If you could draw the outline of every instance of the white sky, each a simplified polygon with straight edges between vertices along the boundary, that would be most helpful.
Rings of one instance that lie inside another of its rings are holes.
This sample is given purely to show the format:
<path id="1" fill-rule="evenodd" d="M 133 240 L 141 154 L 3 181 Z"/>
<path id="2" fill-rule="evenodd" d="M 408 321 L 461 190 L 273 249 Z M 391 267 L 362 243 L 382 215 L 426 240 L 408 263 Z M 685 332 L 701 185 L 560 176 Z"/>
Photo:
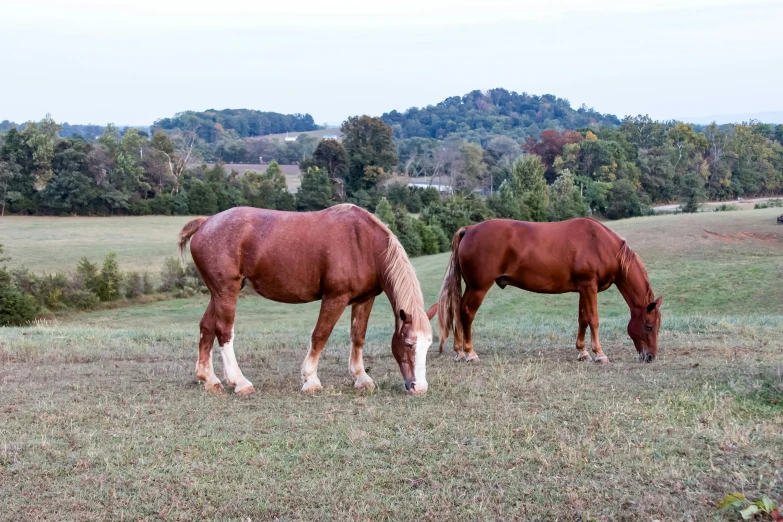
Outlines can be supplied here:
<path id="1" fill-rule="evenodd" d="M 659 119 L 783 110 L 783 2 L 776 0 L 579 0 L 522 1 L 516 0 L 451 1 L 259 0 L 0 0 L 0 120 L 27 121 L 51 112 L 57 121 L 148 125 L 156 119 L 189 109 L 251 108 L 284 112 L 309 112 L 319 122 L 338 123 L 352 114 L 374 114 L 428 104 L 475 89 L 501 88 L 538 94 L 549 93 L 617 115 L 647 113 Z"/>

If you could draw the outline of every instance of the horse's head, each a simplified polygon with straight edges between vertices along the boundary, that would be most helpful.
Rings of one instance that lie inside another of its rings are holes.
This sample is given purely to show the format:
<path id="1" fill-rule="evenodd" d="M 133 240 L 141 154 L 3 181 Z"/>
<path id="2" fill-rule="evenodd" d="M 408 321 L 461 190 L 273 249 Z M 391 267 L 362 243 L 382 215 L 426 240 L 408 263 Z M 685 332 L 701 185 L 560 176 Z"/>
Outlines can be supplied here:
<path id="1" fill-rule="evenodd" d="M 627 330 L 629 335 L 633 341 L 639 356 L 639 360 L 645 362 L 652 362 L 656 357 L 658 353 L 658 335 L 661 319 L 661 315 L 660 310 L 662 301 L 662 297 L 658 297 L 655 301 L 642 307 L 631 307 L 631 318 L 629 322 Z"/>
<path id="2" fill-rule="evenodd" d="M 432 342 L 432 333 L 430 324 L 423 311 L 413 312 L 423 317 L 414 317 L 412 313 L 399 310 L 398 324 L 392 339 L 392 352 L 399 365 L 405 384 L 405 389 L 414 394 L 424 393 L 428 387 L 426 379 L 426 353 Z"/>

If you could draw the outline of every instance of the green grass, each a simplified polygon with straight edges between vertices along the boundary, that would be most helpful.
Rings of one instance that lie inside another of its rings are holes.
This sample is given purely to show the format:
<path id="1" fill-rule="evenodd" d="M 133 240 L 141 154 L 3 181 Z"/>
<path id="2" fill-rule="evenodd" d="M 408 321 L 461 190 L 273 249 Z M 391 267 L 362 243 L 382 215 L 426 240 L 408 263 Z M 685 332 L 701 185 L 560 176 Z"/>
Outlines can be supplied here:
<path id="1" fill-rule="evenodd" d="M 575 362 L 576 295 L 539 296 L 512 289 L 493 289 L 477 317 L 474 343 L 483 360 L 478 366 L 455 362 L 432 351 L 428 366 L 429 391 L 422 397 L 405 396 L 389 346 L 392 324 L 387 299 L 379 297 L 368 334 L 365 363 L 378 388 L 371 395 L 356 394 L 348 375 L 349 336 L 346 316 L 336 329 L 318 367 L 324 390 L 313 395 L 299 393 L 299 369 L 319 305 L 285 306 L 248 295 L 240 300 L 235 343 L 240 364 L 258 392 L 250 397 L 205 394 L 194 376 L 198 323 L 207 299 L 198 297 L 70 317 L 60 323 L 0 330 L 0 519 L 318 520 L 372 519 L 389 520 L 705 520 L 725 494 L 738 491 L 783 502 L 783 279 L 783 227 L 775 227 L 773 210 L 654 217 L 611 223 L 645 259 L 656 293 L 665 296 L 660 359 L 651 365 L 638 364 L 624 330 L 629 313 L 616 290 L 600 294 L 602 345 L 612 361 L 607 367 Z M 137 251 L 119 255 L 126 269 L 167 244 L 186 218 L 137 218 L 159 222 L 158 235 L 150 233 Z M 414 260 L 428 303 L 434 300 L 447 259 L 444 254 Z M 2 242 L 33 260 L 37 254 L 34 240 L 8 240 L 4 228 Z M 83 246 L 99 255 L 112 241 L 91 247 L 85 236 Z M 49 231 L 61 225 L 65 234 L 87 234 L 49 220 Z M 128 237 L 129 230 L 115 230 L 116 237 Z M 122 229 L 123 219 L 105 220 Z M 764 240 L 741 236 L 750 231 Z"/>

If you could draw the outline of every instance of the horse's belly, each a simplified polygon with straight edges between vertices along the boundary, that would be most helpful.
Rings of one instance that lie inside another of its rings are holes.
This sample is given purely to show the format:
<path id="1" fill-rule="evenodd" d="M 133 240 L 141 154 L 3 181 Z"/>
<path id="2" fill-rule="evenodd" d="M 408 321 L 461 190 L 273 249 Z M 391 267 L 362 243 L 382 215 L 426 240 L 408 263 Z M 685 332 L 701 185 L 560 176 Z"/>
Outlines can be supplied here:
<path id="1" fill-rule="evenodd" d="M 558 294 L 577 291 L 576 287 L 570 279 L 553 278 L 548 276 L 544 276 L 533 273 L 527 273 L 522 276 L 512 277 L 505 276 L 498 279 L 498 285 L 502 287 L 506 284 L 528 291 L 536 293 L 551 294 Z"/>
<path id="2" fill-rule="evenodd" d="M 321 295 L 316 291 L 310 288 L 299 285 L 286 284 L 281 281 L 272 281 L 261 279 L 247 280 L 250 287 L 259 295 L 267 299 L 278 302 L 290 304 L 301 304 L 316 301 L 321 299 Z"/>

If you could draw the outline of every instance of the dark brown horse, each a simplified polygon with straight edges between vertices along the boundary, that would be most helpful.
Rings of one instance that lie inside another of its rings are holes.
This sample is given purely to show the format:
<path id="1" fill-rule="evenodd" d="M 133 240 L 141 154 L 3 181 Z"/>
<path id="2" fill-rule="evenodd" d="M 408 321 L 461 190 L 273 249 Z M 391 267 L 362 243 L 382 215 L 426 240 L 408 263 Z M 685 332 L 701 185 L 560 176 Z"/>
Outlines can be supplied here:
<path id="1" fill-rule="evenodd" d="M 357 388 L 371 388 L 375 385 L 364 369 L 362 353 L 367 325 L 375 297 L 383 291 L 387 294 L 395 314 L 396 326 L 392 339 L 392 351 L 402 373 L 407 391 L 418 393 L 426 392 L 426 352 L 433 339 L 429 319 L 424 310 L 421 290 L 413 268 L 397 238 L 371 213 L 352 205 L 339 205 L 322 211 L 309 213 L 284 212 L 243 207 L 234 208 L 208 218 L 199 218 L 186 224 L 180 233 L 178 244 L 183 251 L 192 236 L 191 255 L 200 274 L 211 294 L 211 299 L 200 325 L 201 334 L 196 374 L 209 390 L 223 390 L 221 382 L 215 375 L 212 364 L 212 349 L 216 336 L 221 350 L 226 380 L 236 393 L 251 393 L 255 390 L 238 367 L 233 348 L 235 311 L 238 294 L 245 283 L 266 299 L 286 303 L 304 303 L 321 300 L 320 312 L 301 371 L 304 392 L 322 388 L 316 372 L 319 357 L 336 323 L 347 306 L 352 305 L 350 372 Z"/>
<path id="2" fill-rule="evenodd" d="M 598 332 L 599 323 L 597 294 L 615 284 L 630 308 L 631 317 L 627 330 L 642 361 L 652 362 L 658 353 L 657 339 L 660 322 L 661 297 L 655 298 L 643 262 L 618 235 L 594 219 L 580 218 L 556 223 L 532 223 L 501 219 L 494 219 L 460 229 L 452 240 L 452 254 L 439 296 L 438 307 L 441 352 L 450 332 L 454 332 L 454 348 L 457 360 L 476 360 L 478 356 L 473 348 L 471 327 L 476 313 L 489 289 L 496 283 L 501 289 L 509 285 L 537 293 L 554 294 L 579 292 L 579 326 L 576 343 L 579 360 L 592 360 L 585 348 L 585 335 L 588 325 L 591 331 L 591 346 L 597 363 L 608 363 L 608 358 L 601 349 Z M 462 279 L 466 280 L 466 291 L 462 293 Z"/>

